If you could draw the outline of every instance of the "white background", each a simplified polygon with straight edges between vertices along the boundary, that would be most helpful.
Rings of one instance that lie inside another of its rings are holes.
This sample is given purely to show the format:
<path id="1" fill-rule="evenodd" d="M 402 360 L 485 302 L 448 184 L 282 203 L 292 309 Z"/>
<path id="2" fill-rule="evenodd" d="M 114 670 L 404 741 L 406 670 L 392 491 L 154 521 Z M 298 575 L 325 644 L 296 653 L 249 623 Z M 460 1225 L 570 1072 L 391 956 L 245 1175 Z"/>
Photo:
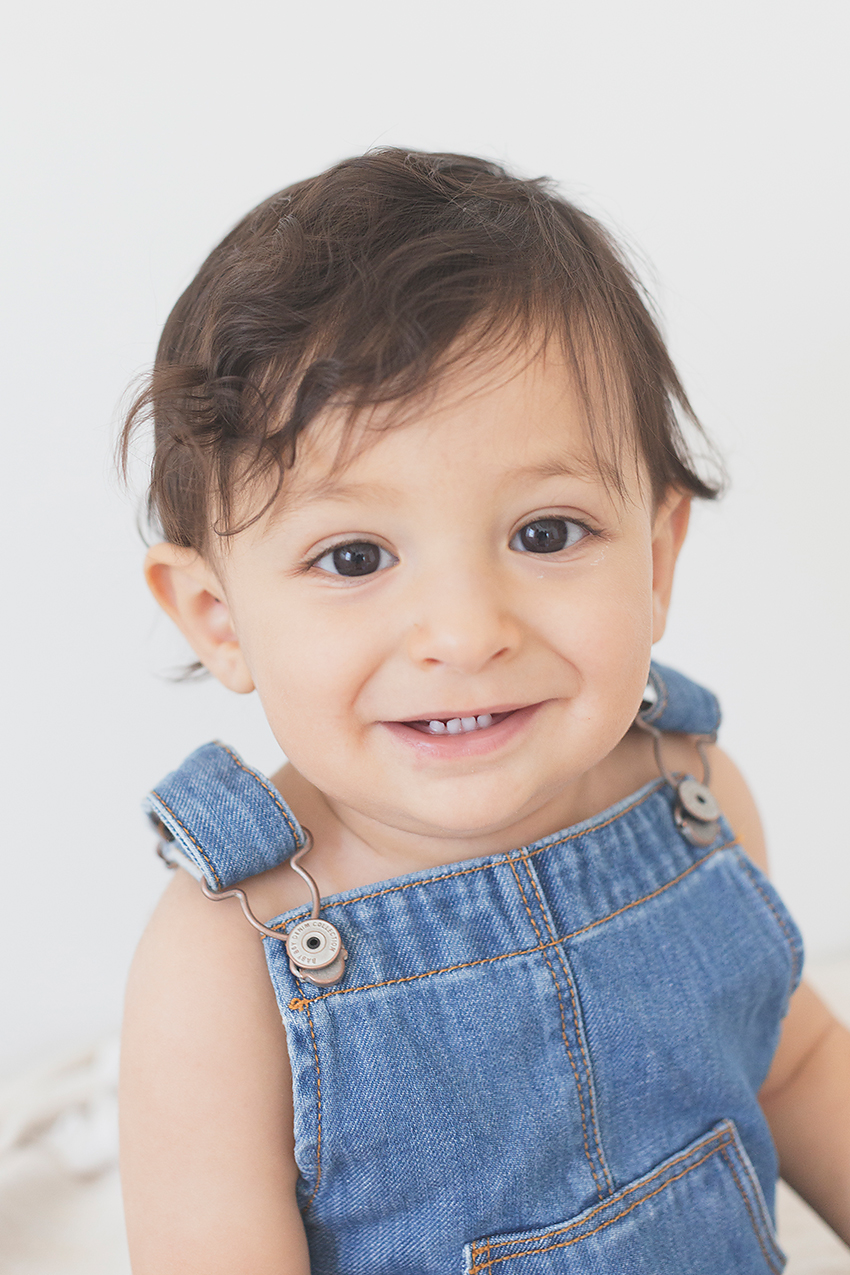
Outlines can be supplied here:
<path id="1" fill-rule="evenodd" d="M 616 0 L 485 2 L 209 3 L 31 2 L 6 19 L 3 87 L 10 126 L 3 170 L 4 306 L 2 428 L 3 701 L 0 1070 L 116 1025 L 128 959 L 165 879 L 137 805 L 145 791 L 199 742 L 222 736 L 265 770 L 280 760 L 256 701 L 230 696 L 214 684 L 174 685 L 162 677 L 187 654 L 144 592 L 135 501 L 120 493 L 110 457 L 125 386 L 149 364 L 164 317 L 208 250 L 249 207 L 279 187 L 376 144 L 467 151 L 503 160 L 525 175 L 547 174 L 641 250 L 641 266 L 662 308 L 673 352 L 699 412 L 726 455 L 734 485 L 723 505 L 698 510 L 674 599 L 673 623 L 658 655 L 719 691 L 727 714 L 722 740 L 749 776 L 766 819 L 776 880 L 818 955 L 850 948 L 850 858 L 848 854 L 848 551 L 847 291 L 847 7 L 843 0 Z"/>

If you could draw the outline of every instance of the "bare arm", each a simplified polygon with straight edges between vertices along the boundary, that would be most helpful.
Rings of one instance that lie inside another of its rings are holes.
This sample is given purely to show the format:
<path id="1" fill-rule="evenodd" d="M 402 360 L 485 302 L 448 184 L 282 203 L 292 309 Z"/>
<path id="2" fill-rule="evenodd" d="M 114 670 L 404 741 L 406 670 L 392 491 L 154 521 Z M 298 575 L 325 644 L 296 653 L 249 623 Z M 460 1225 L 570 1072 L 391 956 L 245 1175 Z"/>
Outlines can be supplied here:
<path id="1" fill-rule="evenodd" d="M 846 1242 L 850 1245 L 850 1033 L 833 1015 L 808 985 L 803 982 L 792 998 L 777 1052 L 759 1097 L 777 1147 L 782 1176 Z M 768 868 L 763 834 L 756 807 L 744 781 L 734 764 L 718 749 L 712 749 L 713 790 L 746 853 L 764 872 Z"/>
<path id="2" fill-rule="evenodd" d="M 237 904 L 206 901 L 195 881 L 179 870 L 171 881 L 138 948 L 128 987 L 122 1045 L 121 1108 L 121 1165 L 133 1275 L 246 1275 L 257 1270 L 272 1275 L 310 1275 L 305 1233 L 296 1204 L 291 1080 L 285 1038 L 258 935 L 243 920 Z"/>

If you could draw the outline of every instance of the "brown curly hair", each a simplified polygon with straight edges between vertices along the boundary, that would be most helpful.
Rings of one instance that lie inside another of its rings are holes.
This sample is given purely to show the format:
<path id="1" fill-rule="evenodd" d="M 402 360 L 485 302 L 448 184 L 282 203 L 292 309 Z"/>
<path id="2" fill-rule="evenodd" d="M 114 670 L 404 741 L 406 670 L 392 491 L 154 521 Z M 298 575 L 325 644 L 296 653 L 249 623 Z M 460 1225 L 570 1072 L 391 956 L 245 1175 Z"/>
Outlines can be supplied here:
<path id="1" fill-rule="evenodd" d="M 279 494 L 303 432 L 322 410 L 344 405 L 353 417 L 366 405 L 406 400 L 428 388 L 449 365 L 500 342 L 558 335 L 578 375 L 597 461 L 618 487 L 624 449 L 643 459 L 656 501 L 672 486 L 709 500 L 719 493 L 722 481 L 701 475 L 681 427 L 688 421 L 711 455 L 634 272 L 604 227 L 557 193 L 547 179 L 523 180 L 478 157 L 387 148 L 344 161 L 269 198 L 246 216 L 211 253 L 166 320 L 151 376 L 129 409 L 119 444 L 125 467 L 131 435 L 150 416 L 155 438 L 148 502 L 149 520 L 168 541 L 207 552 L 213 535 L 229 536 L 261 515 Z M 264 506 L 240 524 L 233 520 L 234 498 L 260 480 L 266 481 Z"/>

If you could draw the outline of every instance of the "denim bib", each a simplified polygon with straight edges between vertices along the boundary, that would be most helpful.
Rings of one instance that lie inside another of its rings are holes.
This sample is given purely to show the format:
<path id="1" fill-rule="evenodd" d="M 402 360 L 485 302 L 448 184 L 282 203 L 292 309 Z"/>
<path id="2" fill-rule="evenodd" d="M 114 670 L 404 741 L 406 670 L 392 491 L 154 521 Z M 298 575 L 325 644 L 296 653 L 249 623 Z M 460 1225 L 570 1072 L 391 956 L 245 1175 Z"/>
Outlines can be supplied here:
<path id="1" fill-rule="evenodd" d="M 768 1069 L 803 957 L 799 932 L 769 882 L 745 856 L 721 816 L 708 843 L 694 844 L 677 821 L 677 794 L 661 777 L 590 820 L 511 851 L 399 877 L 323 899 L 321 916 L 339 929 L 348 957 L 342 981 L 322 988 L 294 975 L 283 943 L 266 937 L 265 956 L 285 1027 L 292 1072 L 299 1201 L 308 1238 L 313 1275 L 564 1275 L 764 1275 L 785 1265 L 772 1227 L 777 1158 L 756 1095 Z M 199 748 L 149 796 L 147 808 L 189 868 L 216 891 L 282 862 L 304 844 L 304 831 L 271 784 L 220 743 Z M 715 698 L 676 672 L 653 664 L 646 722 L 659 730 L 714 735 L 720 718 Z M 287 932 L 310 911 L 300 907 L 267 923 L 275 932 Z"/>

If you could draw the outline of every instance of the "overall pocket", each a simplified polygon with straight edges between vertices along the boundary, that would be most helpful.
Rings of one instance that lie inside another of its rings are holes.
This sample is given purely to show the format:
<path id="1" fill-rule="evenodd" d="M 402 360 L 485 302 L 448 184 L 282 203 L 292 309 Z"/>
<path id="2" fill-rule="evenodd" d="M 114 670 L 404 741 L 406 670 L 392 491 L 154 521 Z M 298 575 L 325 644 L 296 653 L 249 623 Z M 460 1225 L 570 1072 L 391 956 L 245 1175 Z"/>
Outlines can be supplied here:
<path id="1" fill-rule="evenodd" d="M 727 1120 L 600 1204 L 596 1204 L 574 1218 L 539 1229 L 487 1237 L 465 1246 L 465 1275 L 733 1275 L 779 1275 L 785 1265 L 755 1174 L 732 1121 Z"/>

